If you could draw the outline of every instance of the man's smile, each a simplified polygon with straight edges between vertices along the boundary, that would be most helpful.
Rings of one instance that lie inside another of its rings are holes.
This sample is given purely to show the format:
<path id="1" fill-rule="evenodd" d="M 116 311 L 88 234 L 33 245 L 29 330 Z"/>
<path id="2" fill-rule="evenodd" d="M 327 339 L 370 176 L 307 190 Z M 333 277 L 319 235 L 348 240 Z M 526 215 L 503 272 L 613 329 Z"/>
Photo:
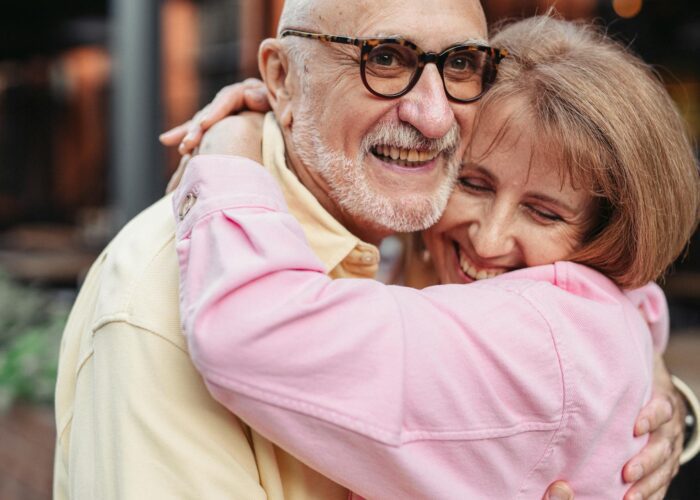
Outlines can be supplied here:
<path id="1" fill-rule="evenodd" d="M 390 163 L 403 167 L 419 167 L 424 166 L 433 160 L 439 155 L 439 151 L 435 150 L 426 150 L 399 148 L 399 147 L 387 145 L 379 145 L 372 148 L 372 153 L 383 162 Z"/>

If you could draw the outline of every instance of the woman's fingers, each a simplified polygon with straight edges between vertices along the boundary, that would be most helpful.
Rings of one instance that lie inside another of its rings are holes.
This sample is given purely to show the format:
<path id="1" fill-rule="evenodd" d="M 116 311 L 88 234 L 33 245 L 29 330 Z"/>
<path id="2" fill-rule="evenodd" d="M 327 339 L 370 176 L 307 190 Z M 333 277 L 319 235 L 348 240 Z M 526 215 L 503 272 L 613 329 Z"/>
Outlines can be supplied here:
<path id="1" fill-rule="evenodd" d="M 196 113 L 192 119 L 167 131 L 160 135 L 160 142 L 166 146 L 173 146 L 178 145 L 178 151 L 183 155 L 189 153 L 200 144 L 203 134 L 213 125 L 227 116 L 247 110 L 265 113 L 271 109 L 267 97 L 267 90 L 263 82 L 257 79 L 252 78 L 244 81 L 227 86 L 218 92 L 212 102 Z"/>
<path id="2" fill-rule="evenodd" d="M 260 80 L 254 79 L 248 79 L 243 82 L 230 85 L 224 88 L 220 91 L 209 105 L 207 113 L 201 117 L 200 123 L 201 127 L 205 130 L 228 115 L 235 114 L 248 109 L 255 111 L 267 111 L 269 108 L 269 103 L 264 109 L 257 96 L 265 86 Z M 253 92 L 247 99 L 246 95 L 247 91 Z M 250 109 L 251 104 L 258 109 Z"/>
<path id="3" fill-rule="evenodd" d="M 196 117 L 192 121 L 192 123 L 188 129 L 186 134 L 182 141 L 178 147 L 178 151 L 182 156 L 189 153 L 200 144 L 204 131 Z"/>
<path id="4" fill-rule="evenodd" d="M 244 95 L 246 106 L 249 110 L 263 113 L 272 110 L 268 99 L 266 86 L 262 85 L 262 86 L 246 89 Z"/>
<path id="5" fill-rule="evenodd" d="M 185 123 L 177 126 L 163 133 L 159 136 L 159 140 L 163 145 L 168 146 L 173 146 L 177 145 L 184 139 L 191 124 L 191 120 Z"/>

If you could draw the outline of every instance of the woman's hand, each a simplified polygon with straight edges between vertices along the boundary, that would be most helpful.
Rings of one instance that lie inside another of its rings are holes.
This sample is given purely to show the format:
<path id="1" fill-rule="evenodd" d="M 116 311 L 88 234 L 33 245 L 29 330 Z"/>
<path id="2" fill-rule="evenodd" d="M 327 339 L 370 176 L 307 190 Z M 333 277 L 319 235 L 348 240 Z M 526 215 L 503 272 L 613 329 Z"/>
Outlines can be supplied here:
<path id="1" fill-rule="evenodd" d="M 686 410 L 682 398 L 673 385 L 670 376 L 660 355 L 655 356 L 654 373 L 654 384 L 652 400 L 642 409 L 635 425 L 635 436 L 650 435 L 647 445 L 624 466 L 623 479 L 628 483 L 634 483 L 625 496 L 625 500 L 663 499 L 672 479 L 678 473 L 683 443 L 684 422 Z"/>
<path id="2" fill-rule="evenodd" d="M 214 154 L 246 157 L 262 164 L 262 130 L 264 115 L 260 113 L 244 112 L 239 115 L 227 117 L 214 124 L 203 136 L 200 145 L 196 154 Z M 178 168 L 171 178 L 166 191 L 171 192 L 178 186 L 188 163 L 193 154 L 184 155 Z"/>
<path id="3" fill-rule="evenodd" d="M 162 134 L 159 138 L 161 143 L 166 146 L 174 146 L 179 144 L 178 150 L 183 156 L 192 152 L 200 143 L 204 133 L 215 124 L 227 116 L 247 110 L 263 113 L 269 111 L 270 107 L 267 97 L 267 89 L 262 81 L 252 78 L 240 83 L 233 84 L 223 88 L 210 103 L 194 115 L 192 119 Z"/>

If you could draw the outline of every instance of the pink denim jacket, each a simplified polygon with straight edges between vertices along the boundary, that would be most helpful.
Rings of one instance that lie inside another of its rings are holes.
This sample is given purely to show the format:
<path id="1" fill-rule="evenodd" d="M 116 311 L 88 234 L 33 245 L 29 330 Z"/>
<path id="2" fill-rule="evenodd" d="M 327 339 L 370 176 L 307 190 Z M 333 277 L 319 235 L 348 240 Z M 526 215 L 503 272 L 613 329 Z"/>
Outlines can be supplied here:
<path id="1" fill-rule="evenodd" d="M 624 463 L 641 449 L 647 439 L 633 438 L 633 423 L 651 392 L 653 347 L 663 350 L 669 330 L 664 296 L 654 284 L 627 295 L 599 272 L 568 262 L 525 269 L 468 285 L 443 285 L 420 290 L 355 279 L 330 280 L 306 242 L 299 224 L 287 211 L 281 193 L 270 175 L 255 162 L 236 157 L 202 156 L 194 159 L 174 199 L 181 278 L 181 315 L 192 358 L 214 397 L 261 433 L 330 478 L 367 498 L 539 499 L 549 483 L 561 478 L 569 481 L 579 499 L 622 498 L 626 488 L 620 476 Z"/>

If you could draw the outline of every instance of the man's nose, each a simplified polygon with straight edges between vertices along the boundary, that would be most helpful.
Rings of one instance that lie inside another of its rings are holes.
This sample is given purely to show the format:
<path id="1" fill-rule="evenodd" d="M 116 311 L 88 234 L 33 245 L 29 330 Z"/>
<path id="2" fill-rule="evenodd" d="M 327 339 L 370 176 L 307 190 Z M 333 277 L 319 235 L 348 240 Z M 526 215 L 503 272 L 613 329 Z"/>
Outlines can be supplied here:
<path id="1" fill-rule="evenodd" d="M 441 76 L 435 64 L 427 64 L 419 80 L 411 91 L 402 98 L 399 107 L 399 119 L 412 125 L 428 138 L 440 138 L 446 135 L 455 122 L 455 117 L 445 92 Z"/>
<path id="2" fill-rule="evenodd" d="M 515 248 L 515 237 L 511 223 L 507 214 L 495 214 L 493 212 L 485 214 L 479 221 L 477 221 L 470 226 L 470 237 L 473 248 L 479 257 L 485 260 L 498 259 L 496 258 L 507 256 Z"/>

